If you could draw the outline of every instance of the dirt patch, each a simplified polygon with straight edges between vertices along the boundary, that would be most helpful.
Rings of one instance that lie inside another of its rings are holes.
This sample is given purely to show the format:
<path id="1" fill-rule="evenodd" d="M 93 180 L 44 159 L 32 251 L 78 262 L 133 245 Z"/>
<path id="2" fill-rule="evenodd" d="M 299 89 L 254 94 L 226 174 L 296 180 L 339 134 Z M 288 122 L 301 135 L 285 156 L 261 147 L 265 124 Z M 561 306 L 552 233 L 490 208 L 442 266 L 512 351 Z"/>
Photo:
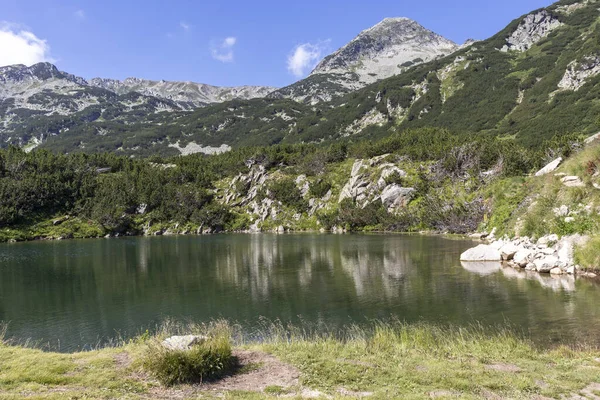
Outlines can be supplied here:
<path id="1" fill-rule="evenodd" d="M 515 373 L 520 372 L 523 370 L 521 368 L 517 366 L 512 364 L 500 363 L 496 363 L 494 364 L 490 364 L 485 366 L 486 369 L 495 371 L 504 372 L 510 372 Z"/>
<path id="2" fill-rule="evenodd" d="M 118 353 L 114 358 L 116 366 L 119 369 L 126 369 L 131 365 L 132 361 L 130 356 L 129 353 L 125 352 Z"/>
<path id="3" fill-rule="evenodd" d="M 207 392 L 219 393 L 230 391 L 243 391 L 262 392 L 268 387 L 277 387 L 283 390 L 289 389 L 293 392 L 299 385 L 299 371 L 294 367 L 282 362 L 274 356 L 260 352 L 244 350 L 234 350 L 233 354 L 238 360 L 239 366 L 236 373 L 215 382 L 191 385 L 181 385 L 171 388 L 160 386 L 157 382 L 146 376 L 144 380 L 152 384 L 149 393 L 152 399 L 183 399 L 197 396 Z"/>
<path id="4" fill-rule="evenodd" d="M 275 357 L 265 353 L 253 351 L 239 350 L 234 352 L 234 356 L 237 358 L 240 365 L 241 373 L 226 377 L 216 382 L 201 385 L 203 390 L 221 391 L 222 390 L 263 391 L 266 387 L 273 386 L 277 386 L 286 389 L 298 385 L 299 372 L 296 368 L 282 362 Z"/>

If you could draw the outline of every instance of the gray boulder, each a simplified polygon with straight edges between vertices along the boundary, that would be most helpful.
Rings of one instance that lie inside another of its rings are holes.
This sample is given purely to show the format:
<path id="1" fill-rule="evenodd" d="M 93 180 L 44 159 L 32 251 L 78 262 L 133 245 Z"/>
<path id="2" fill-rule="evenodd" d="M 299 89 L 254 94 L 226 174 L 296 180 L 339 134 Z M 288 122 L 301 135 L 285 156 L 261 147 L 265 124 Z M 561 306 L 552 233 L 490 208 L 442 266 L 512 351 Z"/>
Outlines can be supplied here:
<path id="1" fill-rule="evenodd" d="M 186 335 L 184 336 L 173 336 L 166 339 L 162 341 L 162 345 L 166 348 L 172 350 L 190 350 L 194 346 L 202 343 L 208 339 L 206 336 L 190 335 Z"/>
<path id="2" fill-rule="evenodd" d="M 399 186 L 401 185 L 393 184 L 388 186 L 382 191 L 381 196 L 381 200 L 384 206 L 390 209 L 395 209 L 405 207 L 412 199 L 416 190 L 413 188 L 406 188 Z"/>
<path id="3" fill-rule="evenodd" d="M 559 261 L 557 257 L 553 256 L 548 256 L 543 258 L 535 260 L 534 263 L 537 271 L 541 273 L 548 273 L 553 269 L 558 266 Z"/>
<path id="4" fill-rule="evenodd" d="M 502 261 L 502 257 L 500 251 L 491 246 L 482 244 L 463 252 L 465 253 L 461 254 L 460 261 Z"/>
<path id="5" fill-rule="evenodd" d="M 543 168 L 536 173 L 535 176 L 543 176 L 555 171 L 559 166 L 563 159 L 564 158 L 560 157 L 551 162 Z"/>

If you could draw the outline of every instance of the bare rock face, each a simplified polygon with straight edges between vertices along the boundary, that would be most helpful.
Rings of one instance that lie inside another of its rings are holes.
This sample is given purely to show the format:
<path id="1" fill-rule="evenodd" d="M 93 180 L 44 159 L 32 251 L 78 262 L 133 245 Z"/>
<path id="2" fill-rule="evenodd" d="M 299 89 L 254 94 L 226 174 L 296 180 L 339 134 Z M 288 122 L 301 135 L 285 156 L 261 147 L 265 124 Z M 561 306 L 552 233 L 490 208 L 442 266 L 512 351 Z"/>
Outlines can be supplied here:
<path id="1" fill-rule="evenodd" d="M 390 209 L 396 209 L 406 207 L 406 206 L 414 196 L 415 190 L 414 188 L 406 188 L 401 186 L 397 184 L 393 184 L 388 186 L 382 191 L 381 196 L 381 200 L 384 206 Z"/>
<path id="2" fill-rule="evenodd" d="M 359 86 L 392 76 L 401 72 L 404 65 L 410 66 L 422 63 L 453 52 L 460 48 L 457 44 L 425 28 L 416 22 L 407 18 L 387 18 L 378 24 L 362 32 L 354 39 L 346 45 L 324 59 L 311 74 L 346 74 L 351 72 L 357 75 Z"/>
<path id="3" fill-rule="evenodd" d="M 209 103 L 218 103 L 234 99 L 250 99 L 263 97 L 277 89 L 272 87 L 252 86 L 230 87 L 219 87 L 200 83 L 190 82 L 164 81 L 165 80 L 156 81 L 141 79 L 132 77 L 122 81 L 111 79 L 95 78 L 89 81 L 89 85 L 109 90 L 118 94 L 125 94 L 133 92 L 137 92 L 145 95 L 174 101 L 180 104 L 186 104 L 192 107 L 197 107 Z"/>
<path id="4" fill-rule="evenodd" d="M 389 155 L 383 155 L 367 160 L 356 160 L 352 168 L 350 178 L 341 190 L 338 201 L 340 203 L 346 199 L 351 199 L 356 202 L 359 206 L 364 207 L 375 201 L 381 201 L 388 211 L 393 213 L 407 206 L 414 196 L 415 188 L 402 187 L 399 183 L 391 183 L 389 184 L 385 181 L 392 176 L 396 175 L 402 178 L 407 176 L 406 172 L 402 170 L 394 164 L 384 161 Z"/>
<path id="5" fill-rule="evenodd" d="M 588 79 L 600 74 L 600 55 L 596 54 L 592 55 L 589 55 L 583 58 L 583 60 L 579 61 L 574 60 L 569 64 L 565 73 L 558 85 L 559 90 L 568 90 L 577 91 L 585 84 Z"/>
<path id="6" fill-rule="evenodd" d="M 347 44 L 323 59 L 312 72 L 309 77 L 272 93 L 268 97 L 281 98 L 291 98 L 297 101 L 315 103 L 322 101 L 328 101 L 377 81 L 399 74 L 410 67 L 421 64 L 452 53 L 460 49 L 459 45 L 425 28 L 418 23 L 408 18 L 387 18 L 374 26 L 363 31 Z"/>
<path id="7" fill-rule="evenodd" d="M 526 16 L 517 28 L 506 40 L 507 44 L 500 51 L 518 51 L 522 52 L 527 50 L 533 45 L 549 35 L 553 30 L 561 26 L 562 24 L 557 18 L 552 16 L 545 10 Z"/>

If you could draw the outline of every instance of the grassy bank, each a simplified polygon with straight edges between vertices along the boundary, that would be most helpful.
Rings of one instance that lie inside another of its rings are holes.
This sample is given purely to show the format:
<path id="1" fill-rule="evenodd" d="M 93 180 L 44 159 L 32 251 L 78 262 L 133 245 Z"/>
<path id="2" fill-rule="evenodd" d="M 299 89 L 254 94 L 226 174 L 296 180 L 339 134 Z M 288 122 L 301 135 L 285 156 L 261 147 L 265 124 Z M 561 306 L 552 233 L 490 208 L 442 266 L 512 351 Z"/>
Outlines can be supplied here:
<path id="1" fill-rule="evenodd" d="M 429 398 L 433 397 L 490 398 L 556 398 L 594 392 L 593 382 L 600 382 L 600 351 L 582 346 L 538 349 L 526 339 L 502 329 L 444 327 L 421 324 L 378 323 L 368 330 L 350 327 L 334 335 L 306 333 L 303 329 L 272 325 L 261 332 L 262 342 L 245 342 L 234 339 L 234 353 L 242 361 L 235 375 L 220 382 L 163 387 L 143 366 L 155 341 L 172 333 L 206 333 L 207 326 L 190 326 L 164 329 L 154 338 L 146 334 L 116 347 L 71 354 L 52 353 L 3 343 L 0 347 L 0 398 L 88 399 L 121 398 L 125 399 L 222 397 L 247 399 L 270 398 L 285 395 L 295 398 L 315 396 L 339 398 L 354 398 L 364 396 L 372 398 Z M 231 326 L 232 338 L 237 336 Z"/>

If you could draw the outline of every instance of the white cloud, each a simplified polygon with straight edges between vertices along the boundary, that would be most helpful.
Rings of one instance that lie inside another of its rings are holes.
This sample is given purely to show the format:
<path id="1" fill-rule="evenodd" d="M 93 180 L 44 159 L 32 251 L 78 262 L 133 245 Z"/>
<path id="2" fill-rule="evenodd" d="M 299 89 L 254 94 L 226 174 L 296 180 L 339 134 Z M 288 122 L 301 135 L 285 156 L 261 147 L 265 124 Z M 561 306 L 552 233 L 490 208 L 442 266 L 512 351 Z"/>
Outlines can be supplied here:
<path id="1" fill-rule="evenodd" d="M 84 10 L 80 9 L 76 11 L 75 11 L 73 15 L 77 20 L 82 21 L 86 19 L 86 14 Z"/>
<path id="2" fill-rule="evenodd" d="M 189 32 L 192 28 L 193 27 L 189 24 L 183 21 L 181 21 L 180 24 L 180 26 L 184 31 Z"/>
<path id="3" fill-rule="evenodd" d="M 4 22 L 0 22 L 0 66 L 19 64 L 24 64 L 28 66 L 44 61 L 55 62 L 50 56 L 50 47 L 45 40 L 39 38 L 31 32 L 21 28 L 17 25 Z"/>
<path id="4" fill-rule="evenodd" d="M 233 49 L 237 41 L 237 37 L 228 37 L 218 42 L 211 43 L 211 53 L 213 58 L 217 60 L 225 63 L 229 62 L 233 62 L 234 58 L 234 53 Z"/>
<path id="5" fill-rule="evenodd" d="M 297 77 L 302 77 L 309 73 L 314 68 L 327 52 L 330 44 L 330 40 L 320 41 L 315 44 L 310 43 L 306 43 L 298 45 L 294 48 L 288 57 L 287 62 L 287 67 L 288 71 Z"/>

